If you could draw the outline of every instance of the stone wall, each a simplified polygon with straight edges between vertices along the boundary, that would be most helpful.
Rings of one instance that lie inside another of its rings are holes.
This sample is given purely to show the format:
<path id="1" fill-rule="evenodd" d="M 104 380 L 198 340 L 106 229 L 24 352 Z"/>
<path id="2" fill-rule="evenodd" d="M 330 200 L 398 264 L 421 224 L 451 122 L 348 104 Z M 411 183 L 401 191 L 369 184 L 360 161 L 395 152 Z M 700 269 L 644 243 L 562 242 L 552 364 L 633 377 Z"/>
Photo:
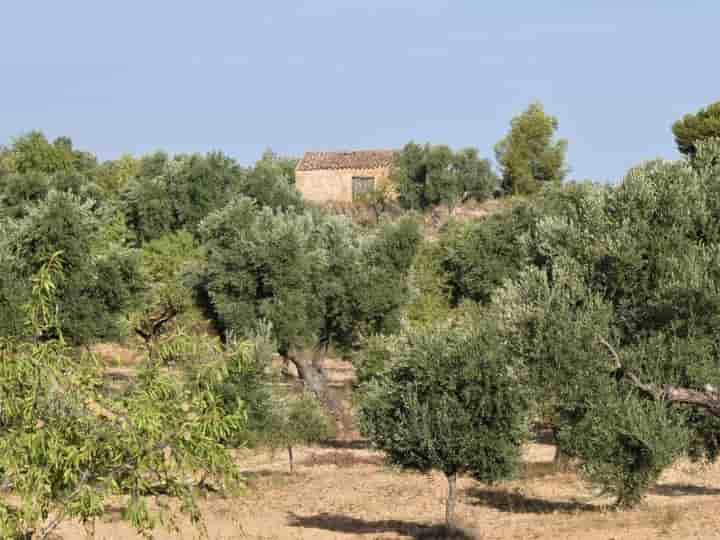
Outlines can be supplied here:
<path id="1" fill-rule="evenodd" d="M 307 201 L 316 203 L 335 202 L 352 202 L 352 178 L 356 176 L 375 177 L 375 188 L 386 182 L 389 174 L 389 167 L 373 169 L 335 169 L 296 171 L 296 187 Z"/>

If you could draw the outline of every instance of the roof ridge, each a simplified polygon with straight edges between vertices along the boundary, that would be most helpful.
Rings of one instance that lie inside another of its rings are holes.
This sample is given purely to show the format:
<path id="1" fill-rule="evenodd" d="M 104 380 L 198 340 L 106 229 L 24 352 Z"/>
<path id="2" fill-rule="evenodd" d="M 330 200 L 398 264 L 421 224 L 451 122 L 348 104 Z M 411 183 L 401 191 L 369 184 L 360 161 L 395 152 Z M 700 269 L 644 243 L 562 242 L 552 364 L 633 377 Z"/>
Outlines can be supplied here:
<path id="1" fill-rule="evenodd" d="M 375 149 L 371 150 L 354 150 L 310 151 L 306 152 L 303 157 L 298 163 L 296 171 L 308 170 L 337 169 L 350 169 L 355 168 L 359 169 L 380 168 L 390 166 L 394 158 L 398 151 L 393 149 Z"/>

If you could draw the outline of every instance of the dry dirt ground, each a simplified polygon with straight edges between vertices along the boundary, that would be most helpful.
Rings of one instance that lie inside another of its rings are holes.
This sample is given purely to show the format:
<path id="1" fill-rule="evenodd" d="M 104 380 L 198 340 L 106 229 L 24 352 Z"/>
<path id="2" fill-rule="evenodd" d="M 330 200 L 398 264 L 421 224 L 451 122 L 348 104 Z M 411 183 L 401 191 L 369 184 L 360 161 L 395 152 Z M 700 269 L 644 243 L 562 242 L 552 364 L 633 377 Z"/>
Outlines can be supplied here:
<path id="1" fill-rule="evenodd" d="M 237 459 L 246 480 L 245 494 L 227 499 L 214 495 L 202 503 L 209 540 L 317 540 L 436 539 L 435 526 L 443 522 L 446 482 L 440 474 L 425 475 L 398 471 L 386 466 L 380 454 L 368 450 L 362 441 L 355 439 L 320 448 L 300 448 L 295 450 L 296 472 L 290 475 L 285 454 L 270 455 L 258 452 L 239 453 Z M 608 508 L 609 500 L 594 493 L 573 472 L 557 473 L 553 466 L 554 447 L 548 444 L 532 444 L 526 450 L 524 471 L 520 479 L 490 488 L 465 477 L 459 481 L 458 517 L 469 539 L 505 540 L 514 539 L 585 539 L 589 540 L 694 539 L 720 539 L 720 465 L 704 466 L 681 462 L 665 473 L 656 487 L 651 490 L 640 508 L 626 512 L 616 512 Z M 123 540 L 138 538 L 131 528 L 119 521 L 116 508 L 96 529 L 96 539 Z M 352 367 L 344 362 L 328 360 L 324 365 L 338 391 L 353 379 Z M 186 522 L 180 522 L 180 532 L 156 531 L 158 540 L 200 538 L 198 530 Z M 81 527 L 67 523 L 58 532 L 61 539 L 81 539 L 85 537 Z"/>
<path id="2" fill-rule="evenodd" d="M 228 500 L 214 496 L 203 503 L 209 537 L 213 540 L 276 540 L 423 539 L 434 538 L 432 526 L 443 522 L 446 485 L 441 474 L 424 475 L 397 471 L 384 466 L 381 455 L 365 449 L 360 441 L 337 443 L 336 447 L 303 448 L 296 451 L 296 474 L 288 474 L 286 455 L 250 454 L 238 456 L 247 482 L 245 494 Z M 525 478 L 493 487 L 481 485 L 467 477 L 459 482 L 458 518 L 471 539 L 586 539 L 591 540 L 720 538 L 720 466 L 703 467 L 682 462 L 666 473 L 638 510 L 618 513 L 607 508 L 607 500 L 596 496 L 572 473 L 555 473 L 551 463 L 554 450 L 550 445 L 534 444 L 527 449 Z M 96 539 L 125 540 L 138 537 L 128 527 L 111 517 L 96 528 Z M 183 522 L 180 533 L 158 531 L 157 539 L 198 538 L 198 530 Z M 60 539 L 84 538 L 81 527 L 69 525 L 60 530 Z"/>

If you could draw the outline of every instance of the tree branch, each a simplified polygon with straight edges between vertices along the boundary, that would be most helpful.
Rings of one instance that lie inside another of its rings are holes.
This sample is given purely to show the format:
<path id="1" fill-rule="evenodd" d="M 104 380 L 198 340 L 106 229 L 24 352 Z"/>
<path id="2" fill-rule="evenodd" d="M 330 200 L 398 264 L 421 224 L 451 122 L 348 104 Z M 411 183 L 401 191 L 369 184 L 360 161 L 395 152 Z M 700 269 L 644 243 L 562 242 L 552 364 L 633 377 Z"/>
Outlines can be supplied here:
<path id="1" fill-rule="evenodd" d="M 710 385 L 706 385 L 704 390 L 699 390 L 671 385 L 657 385 L 644 382 L 634 373 L 625 368 L 622 364 L 618 354 L 612 346 L 605 339 L 599 338 L 600 343 L 607 347 L 614 359 L 616 368 L 621 374 L 623 378 L 649 397 L 658 401 L 662 400 L 673 404 L 686 405 L 702 409 L 712 415 L 720 418 L 720 392 Z"/>
<path id="2" fill-rule="evenodd" d="M 178 309 L 173 305 L 165 305 L 160 313 L 148 315 L 146 319 L 142 320 L 133 330 L 148 343 L 156 338 L 159 334 L 163 326 L 178 315 Z"/>

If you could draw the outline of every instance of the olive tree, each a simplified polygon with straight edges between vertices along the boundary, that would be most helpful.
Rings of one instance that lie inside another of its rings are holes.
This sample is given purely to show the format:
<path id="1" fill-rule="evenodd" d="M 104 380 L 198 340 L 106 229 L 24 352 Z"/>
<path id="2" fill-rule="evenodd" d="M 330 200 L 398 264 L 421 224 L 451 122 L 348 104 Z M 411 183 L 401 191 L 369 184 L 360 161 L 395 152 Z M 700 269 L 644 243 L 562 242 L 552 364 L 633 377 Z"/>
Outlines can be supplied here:
<path id="1" fill-rule="evenodd" d="M 52 142 L 48 140 L 42 132 L 33 131 L 14 139 L 7 149 L 4 161 L 7 169 L 11 172 L 22 174 L 34 172 L 47 174 L 64 173 L 74 171 L 83 173 L 94 169 L 97 165 L 97 160 L 92 154 L 74 149 L 71 139 L 67 137 L 59 137 Z"/>
<path id="2" fill-rule="evenodd" d="M 716 459 L 720 432 L 716 334 L 720 305 L 717 271 L 720 241 L 716 219 L 718 206 L 716 145 L 700 143 L 696 162 L 650 162 L 629 172 L 623 184 L 613 189 L 591 185 L 562 188 L 561 205 L 550 205 L 525 236 L 532 264 L 495 291 L 489 311 L 499 319 L 507 357 L 524 362 L 536 392 L 535 401 L 552 415 L 561 449 L 580 458 L 586 476 L 617 497 L 619 506 L 637 505 L 646 489 L 675 458 L 681 454 Z"/>
<path id="3" fill-rule="evenodd" d="M 448 483 L 446 514 L 447 525 L 452 527 L 458 474 L 468 473 L 480 481 L 490 483 L 509 477 L 515 469 L 526 433 L 527 403 L 521 371 L 498 355 L 492 332 L 437 327 L 407 334 L 402 344 L 394 352 L 388 365 L 361 387 L 361 397 L 359 410 L 361 430 L 379 450 L 384 451 L 391 462 L 404 468 L 425 472 L 436 469 L 444 474 Z"/>
<path id="4" fill-rule="evenodd" d="M 244 172 L 233 160 L 216 152 L 205 155 L 196 154 L 180 155 L 170 158 L 161 153 L 145 157 L 136 168 L 137 176 L 125 182 L 120 202 L 128 223 L 135 232 L 140 243 L 158 238 L 164 234 L 182 229 L 195 232 L 197 225 L 208 213 L 225 205 L 230 199 Z"/>
<path id="5" fill-rule="evenodd" d="M 322 348 L 335 344 L 341 349 L 353 348 L 362 332 L 375 332 L 397 326 L 399 309 L 404 297 L 403 277 L 412 260 L 419 237 L 417 223 L 407 220 L 381 228 L 377 235 L 365 239 L 347 219 L 325 217 L 316 212 L 275 211 L 269 207 L 261 208 L 251 198 L 239 197 L 222 210 L 209 215 L 201 229 L 208 256 L 204 285 L 220 324 L 224 328 L 245 336 L 263 321 L 269 321 L 280 353 L 296 365 L 300 375 L 314 392 L 328 403 L 333 401 L 327 390 L 318 355 Z"/>
<path id="6" fill-rule="evenodd" d="M 446 204 L 451 207 L 470 198 L 480 201 L 490 198 L 497 187 L 498 181 L 492 170 L 488 160 L 480 158 L 476 149 L 468 148 L 455 152 L 445 145 L 422 146 L 410 141 L 396 156 L 391 173 L 391 181 L 397 191 L 399 203 L 405 208 L 421 210 L 439 204 Z"/>
<path id="7" fill-rule="evenodd" d="M 241 167 L 232 159 L 219 152 L 212 152 L 205 155 L 195 154 L 175 156 L 171 158 L 162 153 L 146 156 L 131 168 L 135 175 L 126 180 L 119 201 L 130 227 L 135 233 L 139 244 L 158 238 L 167 233 L 183 230 L 196 234 L 199 223 L 210 213 L 223 207 L 236 196 L 243 195 L 257 200 L 260 205 L 284 209 L 302 207 L 302 199 L 292 183 L 286 162 L 269 157 L 259 160 L 255 167 L 249 169 Z"/>
<path id="8" fill-rule="evenodd" d="M 51 191 L 46 198 L 27 209 L 27 215 L 20 220 L 7 220 L 5 224 L 6 238 L 2 248 L 15 263 L 13 274 L 28 288 L 32 277 L 54 253 L 60 252 L 66 271 L 56 284 L 58 309 L 60 314 L 60 329 L 67 340 L 78 344 L 97 339 L 116 337 L 125 332 L 123 317 L 138 301 L 144 286 L 141 278 L 138 253 L 118 242 L 114 228 L 104 221 L 105 215 L 94 210 L 92 201 L 85 201 L 69 193 Z M 18 294 L 13 283 L 8 283 L 8 294 Z M 21 309 L 22 304 L 6 305 L 8 310 Z"/>
<path id="9" fill-rule="evenodd" d="M 529 254 L 522 237 L 532 228 L 535 217 L 532 209 L 537 202 L 533 201 L 489 217 L 481 221 L 457 222 L 451 221 L 442 231 L 439 239 L 437 256 L 441 267 L 448 279 L 452 304 L 457 305 L 465 299 L 488 304 L 494 290 L 502 284 L 504 280 L 515 276 L 517 272 L 529 262 Z"/>

